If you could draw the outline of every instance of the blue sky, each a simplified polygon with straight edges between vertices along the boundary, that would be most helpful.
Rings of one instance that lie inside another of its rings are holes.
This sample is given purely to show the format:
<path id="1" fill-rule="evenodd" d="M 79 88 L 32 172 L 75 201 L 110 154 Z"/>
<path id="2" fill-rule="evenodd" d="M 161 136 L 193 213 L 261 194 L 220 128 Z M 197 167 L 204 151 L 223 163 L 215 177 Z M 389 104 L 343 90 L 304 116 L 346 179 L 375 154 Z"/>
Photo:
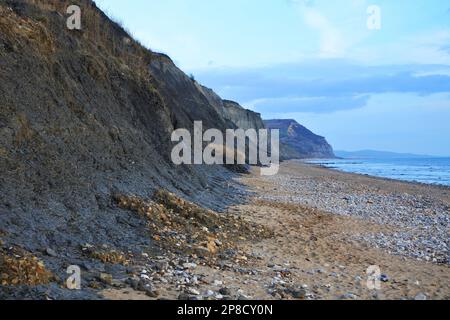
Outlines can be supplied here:
<path id="1" fill-rule="evenodd" d="M 324 135 L 335 148 L 347 150 L 372 149 L 450 156 L 450 2 L 446 0 L 335 0 L 135 0 L 131 1 L 113 0 L 97 0 L 96 3 L 112 17 L 123 22 L 135 37 L 151 49 L 169 54 L 178 66 L 188 73 L 193 73 L 198 81 L 212 88 L 224 98 L 235 100 L 244 106 L 261 113 L 264 118 L 293 118 L 319 134 Z M 368 9 L 373 4 L 381 9 L 381 30 L 371 30 L 367 27 Z"/>

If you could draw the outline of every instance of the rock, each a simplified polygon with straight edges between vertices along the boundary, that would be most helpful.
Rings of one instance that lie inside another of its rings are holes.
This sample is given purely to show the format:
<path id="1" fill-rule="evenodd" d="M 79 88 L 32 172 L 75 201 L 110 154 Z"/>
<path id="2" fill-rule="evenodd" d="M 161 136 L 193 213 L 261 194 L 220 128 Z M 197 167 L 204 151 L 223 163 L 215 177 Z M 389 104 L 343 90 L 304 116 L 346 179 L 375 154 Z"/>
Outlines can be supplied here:
<path id="1" fill-rule="evenodd" d="M 148 280 L 150 280 L 150 277 L 149 276 L 145 274 L 142 274 L 140 275 L 141 279 Z"/>
<path id="2" fill-rule="evenodd" d="M 194 269 L 198 266 L 194 263 L 184 263 L 183 266 L 184 269 Z"/>
<path id="3" fill-rule="evenodd" d="M 50 248 L 46 248 L 45 253 L 49 256 L 53 257 L 57 257 L 57 253 L 52 249 Z"/>
<path id="4" fill-rule="evenodd" d="M 210 251 L 208 248 L 200 246 L 199 246 L 194 248 L 194 252 L 201 257 L 210 256 Z"/>
<path id="5" fill-rule="evenodd" d="M 356 294 L 351 293 L 347 293 L 343 295 L 339 298 L 342 300 L 355 300 L 359 298 L 355 295 Z"/>
<path id="6" fill-rule="evenodd" d="M 99 280 L 105 284 L 110 285 L 112 285 L 113 279 L 112 275 L 110 274 L 104 273 L 100 273 L 99 278 Z"/>
<path id="7" fill-rule="evenodd" d="M 384 282 L 388 282 L 389 281 L 389 277 L 387 275 L 383 274 L 381 275 L 380 276 L 380 281 Z"/>
<path id="8" fill-rule="evenodd" d="M 273 264 L 272 269 L 277 272 L 283 271 L 286 269 L 281 266 L 279 265 L 274 265 Z"/>
<path id="9" fill-rule="evenodd" d="M 193 288 L 187 288 L 186 291 L 187 294 L 193 295 L 197 296 L 200 295 L 200 292 L 197 290 Z"/>
<path id="10" fill-rule="evenodd" d="M 85 244 L 81 246 L 82 250 L 82 251 L 86 251 L 90 250 L 94 248 L 94 246 L 88 243 L 85 243 Z"/>
<path id="11" fill-rule="evenodd" d="M 323 274 L 327 272 L 323 269 L 317 269 L 316 272 L 320 274 Z"/>
<path id="12" fill-rule="evenodd" d="M 214 291 L 210 290 L 207 290 L 204 294 L 205 297 L 210 297 L 214 296 Z"/>
<path id="13" fill-rule="evenodd" d="M 427 300 L 427 296 L 423 293 L 420 293 L 416 295 L 414 299 L 414 300 L 421 301 Z"/>
<path id="14" fill-rule="evenodd" d="M 197 276 L 193 276 L 191 280 L 191 283 L 194 285 L 198 285 L 199 284 L 198 277 Z"/>
<path id="15" fill-rule="evenodd" d="M 140 281 L 138 279 L 130 278 L 126 280 L 126 283 L 135 290 L 138 290 Z"/>
<path id="16" fill-rule="evenodd" d="M 339 278 L 339 274 L 335 272 L 331 272 L 329 275 L 329 276 L 337 278 Z"/>
<path id="17" fill-rule="evenodd" d="M 216 298 L 214 299 L 221 300 L 224 298 L 222 294 L 218 294 L 214 297 Z"/>
<path id="18" fill-rule="evenodd" d="M 223 282 L 219 280 L 214 280 L 213 285 L 216 286 L 222 286 L 223 284 Z"/>
<path id="19" fill-rule="evenodd" d="M 230 296 L 232 294 L 230 289 L 229 289 L 225 287 L 223 289 L 222 287 L 219 291 L 219 293 L 225 296 Z"/>
<path id="20" fill-rule="evenodd" d="M 156 267 L 158 271 L 166 271 L 169 267 L 169 263 L 166 261 L 158 261 L 156 262 L 155 263 L 155 267 Z"/>
<path id="21" fill-rule="evenodd" d="M 150 297 L 155 298 L 159 297 L 160 294 L 158 290 L 157 290 L 151 286 L 147 286 L 149 287 L 146 287 L 145 291 L 144 291 L 146 295 Z"/>
<path id="22" fill-rule="evenodd" d="M 294 290 L 289 290 L 292 297 L 296 299 L 305 299 L 307 293 L 305 289 L 292 289 Z"/>
<path id="23" fill-rule="evenodd" d="M 120 288 L 124 288 L 125 286 L 124 282 L 122 281 L 124 280 L 113 280 L 111 284 L 113 287 Z"/>

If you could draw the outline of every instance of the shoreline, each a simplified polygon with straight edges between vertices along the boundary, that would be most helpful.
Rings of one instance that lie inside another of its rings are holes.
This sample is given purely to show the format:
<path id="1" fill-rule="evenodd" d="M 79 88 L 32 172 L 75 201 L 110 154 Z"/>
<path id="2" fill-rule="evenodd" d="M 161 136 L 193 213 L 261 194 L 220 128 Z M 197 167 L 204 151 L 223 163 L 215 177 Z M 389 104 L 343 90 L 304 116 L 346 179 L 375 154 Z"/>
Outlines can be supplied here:
<path id="1" fill-rule="evenodd" d="M 439 238 L 440 261 L 450 264 L 450 257 L 448 256 L 449 238 L 445 236 L 445 231 L 449 234 L 450 218 L 450 188 L 427 184 L 415 183 L 380 177 L 345 172 L 294 160 L 285 163 L 284 171 L 288 171 L 291 178 L 285 173 L 283 178 L 274 176 L 266 179 L 277 184 L 283 191 L 282 196 L 276 193 L 261 197 L 266 199 L 309 206 L 315 209 L 319 209 L 334 214 L 365 219 L 381 224 L 391 225 L 401 229 L 427 229 L 427 232 L 418 233 L 414 236 L 423 238 L 421 246 L 435 238 L 429 229 L 435 228 L 435 236 Z M 417 248 L 414 257 L 423 257 L 429 260 L 435 260 Z M 415 242 L 412 235 L 413 231 L 407 230 L 409 242 Z M 432 253 L 435 249 L 421 248 Z M 296 179 L 302 179 L 305 183 L 297 183 Z"/>
<path id="2" fill-rule="evenodd" d="M 302 163 L 306 165 L 310 165 L 315 167 L 338 172 L 346 174 L 355 175 L 372 178 L 377 179 L 385 180 L 393 182 L 399 182 L 416 185 L 436 187 L 446 189 L 450 192 L 450 185 L 428 183 L 424 182 L 407 180 L 397 179 L 386 177 L 360 173 L 344 171 L 337 168 L 332 167 L 328 167 L 322 164 L 306 162 L 310 160 L 294 159 L 290 160 L 284 162 L 295 162 Z M 313 160 L 315 159 L 310 159 Z"/>
<path id="3" fill-rule="evenodd" d="M 305 161 L 301 160 L 289 160 L 285 163 L 299 163 L 304 165 L 313 167 L 314 168 L 321 169 L 345 175 L 353 176 L 375 180 L 379 180 L 380 182 L 397 183 L 408 185 L 413 187 L 438 189 L 441 191 L 446 191 L 450 192 L 450 186 L 446 185 L 438 184 L 427 183 L 416 181 L 411 181 L 391 178 L 387 177 L 377 176 L 372 175 L 353 172 L 349 172 L 329 167 L 319 164 L 309 163 Z"/>
<path id="4" fill-rule="evenodd" d="M 420 278 L 409 287 L 412 293 L 418 280 L 421 285 L 427 284 L 421 293 L 428 297 L 450 297 L 450 266 L 449 247 L 450 197 L 449 188 L 425 184 L 413 183 L 334 170 L 296 161 L 283 163 L 279 176 L 248 179 L 249 185 L 256 188 L 258 195 L 256 199 L 258 206 L 268 205 L 271 209 L 265 212 L 270 215 L 275 215 L 274 219 L 279 219 L 277 215 L 284 215 L 284 219 L 298 221 L 302 227 L 310 219 L 315 220 L 314 225 L 306 230 L 306 235 L 294 225 L 282 224 L 294 238 L 312 239 L 313 243 L 306 242 L 312 249 L 307 260 L 318 260 L 319 265 L 333 265 L 326 260 L 338 260 L 353 264 L 352 272 L 364 272 L 369 264 L 380 265 L 382 271 L 390 278 L 394 274 L 398 277 Z M 408 296 L 396 287 L 397 279 L 389 279 L 394 281 L 395 290 L 382 298 L 392 299 L 411 299 L 417 296 Z M 380 291 L 371 296 L 361 286 L 357 298 L 368 299 L 379 298 Z M 423 276 L 435 269 L 435 274 L 424 281 Z M 305 250 L 288 248 L 288 252 L 298 250 L 304 255 Z M 285 243 L 289 247 L 297 241 L 289 240 Z M 352 286 L 360 280 L 348 279 Z M 295 256 L 291 258 L 301 261 L 304 257 Z M 356 279 L 367 277 L 363 274 L 357 274 Z M 439 293 L 431 291 L 442 285 Z M 336 282 L 343 286 L 346 281 L 338 280 Z M 285 242 L 285 236 L 283 230 L 280 236 Z M 343 264 L 337 267 L 345 266 L 344 270 L 349 271 L 348 267 Z M 317 247 L 314 241 L 320 242 L 324 241 Z M 262 221 L 267 218 L 260 214 Z M 317 276 L 319 282 L 323 277 Z M 295 220 L 299 214 L 301 219 Z"/>
<path id="5" fill-rule="evenodd" d="M 283 162 L 278 175 L 273 177 L 262 177 L 257 174 L 258 168 L 252 168 L 251 173 L 238 177 L 235 181 L 248 189 L 250 196 L 246 202 L 231 206 L 222 214 L 241 217 L 245 221 L 267 228 L 273 232 L 273 236 L 255 241 L 243 234 L 236 243 L 236 249 L 218 257 L 214 265 L 195 262 L 197 266 L 185 272 L 187 276 L 203 280 L 188 291 L 188 298 L 194 300 L 221 299 L 224 293 L 240 299 L 261 300 L 321 300 L 440 299 L 450 299 L 450 267 L 447 255 L 442 256 L 441 240 L 445 235 L 440 227 L 433 225 L 433 217 L 448 219 L 448 212 L 440 212 L 450 208 L 450 196 L 445 194 L 430 194 L 430 188 L 421 186 L 345 173 L 303 164 Z M 411 216 L 418 215 L 410 221 L 395 219 L 397 214 L 404 218 L 402 210 L 394 214 L 381 205 L 387 202 L 404 202 L 407 213 L 411 207 Z M 367 269 L 371 266 L 378 266 L 383 277 L 378 291 L 367 287 Z M 411 255 L 440 231 L 440 236 L 428 262 L 424 257 Z M 129 289 L 126 294 L 118 290 L 111 289 L 104 292 L 105 299 L 150 299 Z M 162 298 L 176 299 L 180 291 L 172 286 L 162 283 L 156 285 L 163 293 Z M 401 223 L 416 222 L 420 225 L 427 221 L 435 229 L 407 228 Z M 430 207 L 436 209 L 438 216 L 425 214 L 426 221 L 419 220 Z M 405 247 L 405 252 L 394 252 L 399 243 Z M 358 213 L 366 212 L 378 214 L 362 216 Z M 402 237 L 412 232 L 412 238 Z M 350 212 L 339 212 L 342 208 Z M 439 193 L 439 189 L 431 188 Z"/>

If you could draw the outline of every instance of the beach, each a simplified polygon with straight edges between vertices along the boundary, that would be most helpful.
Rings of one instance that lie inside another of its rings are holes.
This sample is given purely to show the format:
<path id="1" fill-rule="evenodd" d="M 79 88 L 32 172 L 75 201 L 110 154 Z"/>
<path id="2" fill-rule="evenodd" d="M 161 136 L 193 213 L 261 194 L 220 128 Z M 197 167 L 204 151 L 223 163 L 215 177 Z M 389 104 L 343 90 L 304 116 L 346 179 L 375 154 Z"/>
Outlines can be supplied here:
<path id="1" fill-rule="evenodd" d="M 249 235 L 243 234 L 237 241 L 237 249 L 232 253 L 220 255 L 213 264 L 198 262 L 190 265 L 180 273 L 170 267 L 154 282 L 160 293 L 160 298 L 219 299 L 225 298 L 250 299 L 401 299 L 450 299 L 450 274 L 448 250 L 449 242 L 450 188 L 390 180 L 340 172 L 296 161 L 289 161 L 282 164 L 279 174 L 272 177 L 259 177 L 255 168 L 251 174 L 241 176 L 235 181 L 248 187 L 251 194 L 246 203 L 230 207 L 224 214 L 241 217 L 246 221 L 258 224 L 273 231 L 273 236 L 257 241 L 247 239 Z M 132 289 L 110 289 L 103 292 L 105 298 L 116 299 L 153 299 Z M 374 266 L 380 269 L 379 290 L 368 286 L 367 268 Z M 186 285 L 185 294 L 180 296 L 180 284 L 187 279 L 192 283 Z M 161 257 L 162 261 L 169 259 Z"/>

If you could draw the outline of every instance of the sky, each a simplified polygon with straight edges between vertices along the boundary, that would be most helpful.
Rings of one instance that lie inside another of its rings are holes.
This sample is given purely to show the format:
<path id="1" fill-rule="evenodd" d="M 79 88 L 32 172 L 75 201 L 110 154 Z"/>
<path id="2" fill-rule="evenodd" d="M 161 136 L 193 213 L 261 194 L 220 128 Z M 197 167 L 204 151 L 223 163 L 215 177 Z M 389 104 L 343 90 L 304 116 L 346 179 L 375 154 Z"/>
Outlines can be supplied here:
<path id="1" fill-rule="evenodd" d="M 225 99 L 235 100 L 245 107 L 261 113 L 264 119 L 280 118 L 296 120 L 318 134 L 325 136 L 336 150 L 354 150 L 369 149 L 446 156 L 450 156 L 450 2 L 446 0 L 231 0 L 96 0 L 97 5 L 118 21 L 148 48 L 168 54 L 183 71 L 194 74 L 197 81 L 213 89 Z"/>

